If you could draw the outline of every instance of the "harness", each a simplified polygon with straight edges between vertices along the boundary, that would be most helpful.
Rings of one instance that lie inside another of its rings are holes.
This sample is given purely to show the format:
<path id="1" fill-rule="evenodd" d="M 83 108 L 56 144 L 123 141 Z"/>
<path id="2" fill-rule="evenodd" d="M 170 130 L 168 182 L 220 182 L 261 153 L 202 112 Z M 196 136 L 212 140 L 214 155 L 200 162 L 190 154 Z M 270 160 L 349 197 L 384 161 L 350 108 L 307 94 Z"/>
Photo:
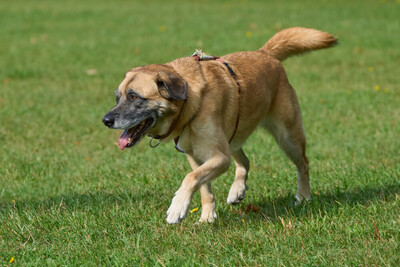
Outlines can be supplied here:
<path id="1" fill-rule="evenodd" d="M 198 50 L 196 49 L 195 53 L 190 57 L 194 58 L 196 61 L 200 61 L 215 60 L 224 64 L 231 76 L 235 81 L 237 85 L 238 89 L 238 94 L 240 95 L 241 91 L 239 82 L 238 82 L 236 74 L 226 61 L 225 62 L 222 58 L 206 54 L 206 53 L 202 52 L 202 50 Z M 150 147 L 154 148 L 158 146 L 160 144 L 161 140 L 165 138 L 171 134 L 175 127 L 177 123 L 179 116 L 178 117 L 173 123 L 172 123 L 170 128 L 167 132 L 167 133 L 161 136 L 151 137 L 150 141 L 149 143 Z M 235 135 L 238 128 L 240 116 L 240 97 L 239 98 L 238 113 L 237 117 L 234 131 L 229 141 L 229 145 L 231 143 Z M 185 153 L 185 151 L 184 151 L 178 147 L 178 144 L 180 136 L 179 136 L 175 138 L 174 139 L 175 145 L 175 149 L 181 153 Z M 152 143 L 153 139 L 158 139 L 158 141 L 154 146 Z"/>
<path id="2" fill-rule="evenodd" d="M 224 64 L 228 70 L 230 74 L 235 81 L 238 86 L 238 91 L 240 95 L 240 85 L 233 70 L 229 65 L 229 64 L 222 59 L 222 58 L 206 54 L 207 53 L 202 52 L 202 50 L 198 50 L 196 49 L 195 53 L 191 56 L 197 61 L 215 60 Z"/>

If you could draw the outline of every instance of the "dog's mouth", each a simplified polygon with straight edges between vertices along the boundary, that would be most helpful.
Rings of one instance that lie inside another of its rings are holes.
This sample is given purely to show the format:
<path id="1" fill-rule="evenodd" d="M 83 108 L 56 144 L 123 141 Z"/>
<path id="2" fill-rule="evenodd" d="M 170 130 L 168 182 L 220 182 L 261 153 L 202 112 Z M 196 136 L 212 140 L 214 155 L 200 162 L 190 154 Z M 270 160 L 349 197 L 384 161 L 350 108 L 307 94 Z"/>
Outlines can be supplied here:
<path id="1" fill-rule="evenodd" d="M 142 121 L 142 122 L 135 126 L 129 129 L 126 129 L 119 138 L 119 146 L 121 150 L 125 150 L 123 149 L 127 147 L 129 148 L 135 145 L 143 138 L 146 133 L 151 127 L 153 124 L 154 120 L 153 118 L 149 118 Z"/>

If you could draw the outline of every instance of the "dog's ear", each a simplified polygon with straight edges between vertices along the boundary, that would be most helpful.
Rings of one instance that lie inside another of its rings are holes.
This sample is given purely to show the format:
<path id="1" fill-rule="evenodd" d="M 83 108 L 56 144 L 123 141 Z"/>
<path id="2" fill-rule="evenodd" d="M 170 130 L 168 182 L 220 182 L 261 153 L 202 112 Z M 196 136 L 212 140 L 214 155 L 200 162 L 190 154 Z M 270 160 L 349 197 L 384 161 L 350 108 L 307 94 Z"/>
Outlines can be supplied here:
<path id="1" fill-rule="evenodd" d="M 169 100 L 186 100 L 187 98 L 188 85 L 186 81 L 174 74 L 162 71 L 158 73 L 156 81 L 158 89 L 159 92 L 161 96 Z"/>

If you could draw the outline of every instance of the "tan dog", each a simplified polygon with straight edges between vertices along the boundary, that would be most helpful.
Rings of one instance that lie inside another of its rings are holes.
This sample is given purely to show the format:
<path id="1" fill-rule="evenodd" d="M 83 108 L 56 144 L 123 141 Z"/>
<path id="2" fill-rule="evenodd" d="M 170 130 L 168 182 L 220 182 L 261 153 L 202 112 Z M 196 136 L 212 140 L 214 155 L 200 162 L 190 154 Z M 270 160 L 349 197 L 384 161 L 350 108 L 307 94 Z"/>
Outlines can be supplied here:
<path id="1" fill-rule="evenodd" d="M 199 50 L 195 56 L 180 58 L 166 64 L 157 64 L 134 68 L 128 72 L 116 92 L 117 105 L 106 114 L 103 119 L 104 124 L 112 129 L 125 129 L 119 140 L 120 148 L 130 147 L 138 143 L 145 134 L 165 142 L 175 139 L 178 149 L 186 153 L 193 171 L 187 174 L 175 196 L 167 213 L 167 222 L 171 224 L 178 223 L 186 217 L 193 194 L 199 189 L 201 193 L 202 211 L 200 221 L 211 222 L 216 218 L 215 201 L 211 191 L 211 181 L 229 169 L 232 155 L 236 165 L 236 174 L 227 199 L 228 204 L 238 204 L 245 196 L 249 166 L 249 162 L 242 149 L 242 145 L 259 124 L 272 134 L 280 147 L 297 167 L 298 185 L 296 198 L 298 202 L 311 199 L 309 181 L 309 167 L 306 155 L 306 140 L 299 106 L 295 91 L 289 83 L 281 61 L 290 56 L 313 50 L 331 47 L 338 42 L 332 35 L 313 29 L 296 27 L 284 30 L 273 36 L 260 50 L 232 53 L 219 58 L 205 56 Z"/>

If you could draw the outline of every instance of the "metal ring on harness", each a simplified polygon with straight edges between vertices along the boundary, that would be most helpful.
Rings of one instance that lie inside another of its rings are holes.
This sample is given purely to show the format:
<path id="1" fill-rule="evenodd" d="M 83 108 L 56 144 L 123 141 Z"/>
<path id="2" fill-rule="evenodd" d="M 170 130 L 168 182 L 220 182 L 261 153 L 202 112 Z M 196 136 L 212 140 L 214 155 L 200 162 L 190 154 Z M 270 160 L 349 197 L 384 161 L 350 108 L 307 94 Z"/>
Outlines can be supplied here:
<path id="1" fill-rule="evenodd" d="M 158 141 L 154 146 L 152 143 L 152 142 L 154 138 L 155 137 L 151 137 L 151 138 L 149 142 L 150 147 L 153 148 L 157 147 L 160 143 L 161 141 L 159 138 Z"/>

